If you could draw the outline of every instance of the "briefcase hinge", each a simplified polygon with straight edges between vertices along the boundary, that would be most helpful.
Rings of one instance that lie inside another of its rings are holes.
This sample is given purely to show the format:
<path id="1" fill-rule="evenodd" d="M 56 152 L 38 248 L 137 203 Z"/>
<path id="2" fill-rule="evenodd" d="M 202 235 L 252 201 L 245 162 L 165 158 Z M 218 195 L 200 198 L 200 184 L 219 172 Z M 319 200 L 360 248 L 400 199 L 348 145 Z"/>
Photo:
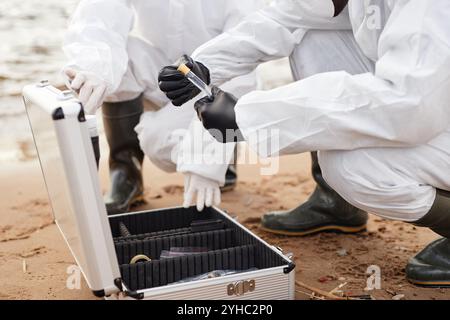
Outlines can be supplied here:
<path id="1" fill-rule="evenodd" d="M 288 266 L 284 268 L 283 271 L 286 274 L 288 274 L 295 269 L 296 266 L 295 263 L 291 262 L 287 265 Z"/>
<path id="2" fill-rule="evenodd" d="M 122 280 L 121 278 L 118 278 L 114 280 L 114 283 L 116 286 L 124 295 L 137 300 L 141 300 L 144 299 L 144 295 L 143 293 L 139 293 L 136 291 L 130 290 Z"/>

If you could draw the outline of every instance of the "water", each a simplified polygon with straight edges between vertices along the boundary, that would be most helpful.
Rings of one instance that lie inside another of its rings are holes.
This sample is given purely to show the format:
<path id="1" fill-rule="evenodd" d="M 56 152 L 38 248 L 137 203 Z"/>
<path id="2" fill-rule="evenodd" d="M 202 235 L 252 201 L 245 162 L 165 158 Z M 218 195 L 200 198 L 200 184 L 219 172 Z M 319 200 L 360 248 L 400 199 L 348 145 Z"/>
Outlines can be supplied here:
<path id="1" fill-rule="evenodd" d="M 58 73 L 64 62 L 64 58 L 61 48 L 61 44 L 65 28 L 70 15 L 78 1 L 72 0 L 44 0 L 40 1 L 30 0 L 1 0 L 0 5 L 0 98 L 19 96 L 24 85 L 45 78 L 55 81 L 60 81 Z M 12 114 L 24 111 L 11 103 L 1 104 L 0 115 Z"/>
<path id="2" fill-rule="evenodd" d="M 79 0 L 43 0 L 39 1 L 33 0 L 0 0 L 0 151 L 0 161 L 33 158 L 33 150 L 31 136 L 21 97 L 21 91 L 24 85 L 36 82 L 45 78 L 57 85 L 62 83 L 59 72 L 64 63 L 64 56 L 61 49 L 61 45 L 67 22 Z"/>

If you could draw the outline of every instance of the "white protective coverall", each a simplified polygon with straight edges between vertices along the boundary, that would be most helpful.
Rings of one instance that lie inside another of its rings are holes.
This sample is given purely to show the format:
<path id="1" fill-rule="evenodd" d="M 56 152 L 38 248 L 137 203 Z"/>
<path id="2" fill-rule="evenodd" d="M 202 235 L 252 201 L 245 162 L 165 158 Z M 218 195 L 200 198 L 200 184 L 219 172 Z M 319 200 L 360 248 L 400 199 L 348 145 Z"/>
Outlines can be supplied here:
<path id="1" fill-rule="evenodd" d="M 260 62 L 290 55 L 296 76 L 306 78 L 289 85 L 265 92 L 255 91 L 242 97 L 236 106 L 236 120 L 244 136 L 262 157 L 319 150 L 319 160 L 325 180 L 342 196 L 353 205 L 384 217 L 411 222 L 421 218 L 430 210 L 436 195 L 436 188 L 450 191 L 450 0 L 350 0 L 347 9 L 336 18 L 331 18 L 334 11 L 330 0 L 327 6 L 315 0 L 278 0 L 276 4 L 251 15 L 235 28 L 200 47 L 193 56 L 211 70 L 213 83 L 217 85 L 232 77 L 249 72 Z M 261 146 L 270 138 L 279 139 L 279 145 L 270 149 Z M 266 139 L 250 139 L 251 135 L 266 130 L 270 133 Z"/>
<path id="2" fill-rule="evenodd" d="M 195 115 L 192 105 L 181 108 L 174 107 L 158 88 L 158 73 L 165 66 L 173 63 L 184 54 L 190 54 L 202 44 L 236 25 L 246 15 L 259 9 L 263 6 L 262 0 L 133 0 L 82 0 L 79 5 L 70 23 L 63 47 L 65 53 L 69 60 L 68 67 L 93 72 L 107 83 L 107 102 L 117 102 L 131 100 L 142 94 L 160 109 L 156 111 L 144 113 L 139 124 L 136 128 L 142 149 L 154 164 L 163 170 L 197 174 L 223 184 L 226 170 L 235 150 L 233 145 L 224 147 L 208 135 Z M 229 81 L 225 87 L 239 97 L 256 88 L 255 72 Z M 198 148 L 202 150 L 205 159 L 216 157 L 217 161 L 206 164 L 197 162 L 199 158 L 191 153 L 198 152 Z M 202 141 L 202 146 L 194 149 L 186 143 L 181 143 L 182 140 Z M 218 156 L 219 151 L 224 153 Z"/>

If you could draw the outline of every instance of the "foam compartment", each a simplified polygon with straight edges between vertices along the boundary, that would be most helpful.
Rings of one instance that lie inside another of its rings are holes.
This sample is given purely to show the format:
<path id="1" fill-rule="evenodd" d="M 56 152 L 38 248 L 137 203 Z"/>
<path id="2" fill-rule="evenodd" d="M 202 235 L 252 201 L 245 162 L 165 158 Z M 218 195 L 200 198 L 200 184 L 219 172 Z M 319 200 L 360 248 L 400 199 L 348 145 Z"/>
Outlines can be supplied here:
<path id="1" fill-rule="evenodd" d="M 162 286 L 177 282 L 181 280 L 217 270 L 231 270 L 242 271 L 252 268 L 263 269 L 286 265 L 290 262 L 272 250 L 268 246 L 231 220 L 226 218 L 213 208 L 208 208 L 200 213 L 194 208 L 176 208 L 158 211 L 154 211 L 123 215 L 110 218 L 110 223 L 121 273 L 124 281 L 131 290 L 138 290 Z M 171 247 L 207 247 L 209 252 L 171 258 L 160 259 L 161 250 L 170 250 Z M 189 232 L 192 221 L 218 219 L 224 221 L 224 229 L 200 232 Z M 138 254 L 144 254 L 152 261 L 129 264 L 131 259 Z M 126 226 L 130 234 L 125 237 L 121 235 L 121 223 Z"/>

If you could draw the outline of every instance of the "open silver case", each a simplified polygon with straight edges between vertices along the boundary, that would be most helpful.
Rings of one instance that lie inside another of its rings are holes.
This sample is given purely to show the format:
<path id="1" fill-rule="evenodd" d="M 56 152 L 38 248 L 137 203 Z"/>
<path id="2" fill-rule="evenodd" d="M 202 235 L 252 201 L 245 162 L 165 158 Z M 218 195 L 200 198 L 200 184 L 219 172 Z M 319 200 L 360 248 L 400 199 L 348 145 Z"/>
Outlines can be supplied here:
<path id="1" fill-rule="evenodd" d="M 108 217 L 102 196 L 94 153 L 82 106 L 70 92 L 58 90 L 44 81 L 38 84 L 26 86 L 23 91 L 24 101 L 53 211 L 54 219 L 84 276 L 89 287 L 97 297 L 137 299 L 293 299 L 295 286 L 295 266 L 289 257 L 285 256 L 279 248 L 269 245 L 218 208 L 210 208 L 198 213 L 195 208 L 172 208 L 124 214 Z M 200 246 L 208 248 L 208 252 L 166 259 L 159 259 L 159 254 L 172 246 Z M 185 282 L 181 280 L 217 270 L 240 270 L 235 274 Z M 207 219 L 219 221 L 221 228 L 205 231 L 191 228 L 194 221 Z M 143 253 L 152 260 L 130 264 L 130 258 Z M 130 234 L 125 237 L 121 231 L 124 225 Z"/>

